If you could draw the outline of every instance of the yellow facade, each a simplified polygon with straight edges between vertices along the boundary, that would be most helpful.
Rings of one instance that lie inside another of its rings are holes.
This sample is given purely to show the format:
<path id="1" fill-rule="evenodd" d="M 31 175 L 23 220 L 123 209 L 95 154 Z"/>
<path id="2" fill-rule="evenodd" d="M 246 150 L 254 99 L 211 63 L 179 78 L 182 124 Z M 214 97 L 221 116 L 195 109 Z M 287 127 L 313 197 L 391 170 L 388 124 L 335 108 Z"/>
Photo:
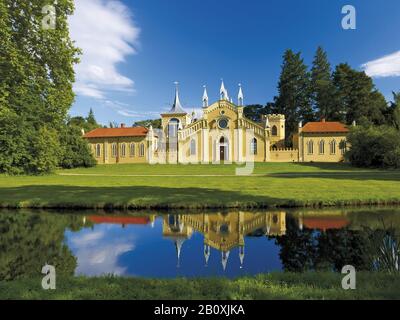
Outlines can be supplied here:
<path id="1" fill-rule="evenodd" d="M 316 135 L 310 134 L 306 134 L 301 136 L 301 149 L 303 162 L 340 162 L 344 161 L 344 155 L 346 151 L 346 135 L 342 134 L 320 134 Z"/>
<path id="2" fill-rule="evenodd" d="M 231 100 L 224 98 L 228 95 L 224 86 L 221 90 L 221 99 L 208 106 L 208 97 L 204 100 L 201 116 L 190 115 L 184 111 L 180 103 L 177 90 L 172 109 L 168 112 L 161 114 L 162 125 L 161 129 L 143 128 L 136 130 L 122 127 L 115 137 L 109 137 L 107 130 L 119 130 L 117 129 L 101 129 L 101 133 L 94 136 L 90 133 L 86 136 L 97 161 L 101 164 L 130 163 L 230 163 L 261 162 L 343 162 L 346 148 L 347 127 L 339 123 L 319 122 L 309 123 L 303 127 L 300 123 L 298 133 L 293 136 L 293 148 L 285 148 L 285 131 L 286 121 L 284 115 L 274 114 L 263 116 L 260 122 L 255 122 L 245 117 L 243 105 L 236 105 Z M 145 129 L 147 135 L 142 135 Z M 239 103 L 244 101 L 242 97 Z"/>
<path id="3" fill-rule="evenodd" d="M 144 163 L 148 163 L 148 144 L 145 137 L 116 137 L 114 138 L 95 138 L 89 139 L 90 147 L 95 158 L 99 164 L 103 164 Z"/>

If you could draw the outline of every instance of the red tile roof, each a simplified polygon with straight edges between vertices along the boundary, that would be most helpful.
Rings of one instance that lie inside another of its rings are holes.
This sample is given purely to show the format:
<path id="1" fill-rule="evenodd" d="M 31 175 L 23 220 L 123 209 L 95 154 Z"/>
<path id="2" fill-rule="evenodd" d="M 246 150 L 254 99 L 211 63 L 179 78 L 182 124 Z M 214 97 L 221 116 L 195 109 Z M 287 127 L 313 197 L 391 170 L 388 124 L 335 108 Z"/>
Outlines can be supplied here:
<path id="1" fill-rule="evenodd" d="M 94 138 L 115 137 L 145 137 L 149 130 L 143 127 L 125 127 L 123 128 L 99 128 L 91 131 L 84 135 L 85 138 Z"/>
<path id="2" fill-rule="evenodd" d="M 345 133 L 349 132 L 349 129 L 343 124 L 339 122 L 327 122 L 321 121 L 323 122 L 310 122 L 305 125 L 302 130 L 302 132 L 309 133 L 329 133 L 333 132 L 338 133 Z"/>
<path id="3" fill-rule="evenodd" d="M 146 225 L 150 223 L 151 221 L 149 217 L 126 217 L 96 216 L 90 216 L 89 219 L 92 222 L 96 224 L 120 224 L 127 225 L 131 224 L 140 225 Z"/>
<path id="4" fill-rule="evenodd" d="M 340 229 L 345 228 L 348 224 L 349 226 L 349 222 L 347 219 L 343 218 L 313 218 L 309 217 L 311 218 L 304 218 L 303 222 L 304 226 L 305 226 L 310 229 L 316 229 L 324 231 L 331 229 Z"/>

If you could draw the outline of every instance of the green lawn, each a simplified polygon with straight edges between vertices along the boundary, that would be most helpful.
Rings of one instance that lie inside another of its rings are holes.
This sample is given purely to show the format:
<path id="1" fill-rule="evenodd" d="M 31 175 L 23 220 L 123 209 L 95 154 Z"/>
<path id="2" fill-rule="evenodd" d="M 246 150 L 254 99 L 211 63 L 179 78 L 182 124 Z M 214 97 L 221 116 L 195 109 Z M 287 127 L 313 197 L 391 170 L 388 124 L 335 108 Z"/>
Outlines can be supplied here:
<path id="1" fill-rule="evenodd" d="M 0 176 L 0 207 L 41 207 L 51 208 L 55 207 L 76 208 L 180 208 L 210 208 L 227 207 L 244 208 L 274 206 L 322 206 L 368 204 L 400 204 L 400 171 L 392 171 L 356 169 L 344 164 L 261 163 L 256 165 L 253 176 L 235 176 L 236 165 L 119 165 L 99 166 L 90 169 L 60 170 L 56 174 L 47 176 Z"/>
<path id="2" fill-rule="evenodd" d="M 60 300 L 77 299 L 94 299 L 98 300 L 107 299 L 138 299 L 142 300 L 151 299 L 174 299 L 178 300 L 185 299 L 207 300 L 256 299 L 400 299 L 400 277 L 396 275 L 366 272 L 358 272 L 356 280 L 356 290 L 343 290 L 341 286 L 342 274 L 327 273 L 307 273 L 303 274 L 283 273 L 275 273 L 231 280 L 225 278 L 215 279 L 198 279 L 190 280 L 186 279 L 162 280 L 105 277 L 101 278 L 88 278 L 84 277 L 72 278 L 57 278 L 57 289 L 53 291 L 45 291 L 41 289 L 41 279 L 24 279 L 7 282 L 0 282 L 0 299 L 56 299 Z"/>

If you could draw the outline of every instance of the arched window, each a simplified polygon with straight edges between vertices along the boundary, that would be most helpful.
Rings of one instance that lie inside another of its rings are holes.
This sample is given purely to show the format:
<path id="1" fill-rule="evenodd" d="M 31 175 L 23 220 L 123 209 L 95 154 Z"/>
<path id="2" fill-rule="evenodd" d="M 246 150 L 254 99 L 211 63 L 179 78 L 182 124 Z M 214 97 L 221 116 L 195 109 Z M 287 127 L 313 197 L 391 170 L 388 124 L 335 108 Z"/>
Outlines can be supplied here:
<path id="1" fill-rule="evenodd" d="M 117 156 L 117 145 L 118 144 L 114 143 L 112 145 L 112 157 L 116 158 Z"/>
<path id="2" fill-rule="evenodd" d="M 312 140 L 310 140 L 309 142 L 308 140 L 307 147 L 307 151 L 309 155 L 312 155 L 313 154 L 314 144 Z"/>
<path id="3" fill-rule="evenodd" d="M 277 126 L 274 125 L 271 130 L 272 137 L 273 136 L 277 136 L 278 135 L 278 131 Z"/>
<path id="4" fill-rule="evenodd" d="M 136 144 L 132 143 L 130 145 L 130 157 L 134 157 L 135 155 L 135 145 Z"/>
<path id="5" fill-rule="evenodd" d="M 193 138 L 190 143 L 190 155 L 196 155 L 196 142 Z"/>
<path id="6" fill-rule="evenodd" d="M 126 144 L 124 143 L 122 144 L 121 145 L 121 157 L 126 157 Z"/>
<path id="7" fill-rule="evenodd" d="M 341 151 L 341 154 L 344 155 L 346 153 L 347 149 L 347 142 L 344 140 L 343 139 L 340 143 L 339 147 Z"/>
<path id="8" fill-rule="evenodd" d="M 168 124 L 168 136 L 171 138 L 177 137 L 177 134 L 179 126 L 179 120 L 175 118 L 174 118 L 170 120 Z"/>
<path id="9" fill-rule="evenodd" d="M 98 159 L 101 155 L 101 146 L 102 145 L 98 144 L 96 146 L 96 157 L 98 157 Z"/>
<path id="10" fill-rule="evenodd" d="M 257 139 L 255 138 L 253 138 L 250 145 L 250 149 L 251 155 L 257 155 L 258 150 L 256 149 L 258 149 L 257 146 Z"/>
<path id="11" fill-rule="evenodd" d="M 139 149 L 139 155 L 140 157 L 144 157 L 145 153 L 145 147 L 143 143 L 141 143 Z"/>
<path id="12" fill-rule="evenodd" d="M 325 144 L 324 140 L 321 140 L 319 143 L 319 154 L 324 154 L 325 148 Z"/>
<path id="13" fill-rule="evenodd" d="M 330 143 L 330 154 L 335 155 L 336 153 L 336 141 L 334 140 L 333 139 Z"/>

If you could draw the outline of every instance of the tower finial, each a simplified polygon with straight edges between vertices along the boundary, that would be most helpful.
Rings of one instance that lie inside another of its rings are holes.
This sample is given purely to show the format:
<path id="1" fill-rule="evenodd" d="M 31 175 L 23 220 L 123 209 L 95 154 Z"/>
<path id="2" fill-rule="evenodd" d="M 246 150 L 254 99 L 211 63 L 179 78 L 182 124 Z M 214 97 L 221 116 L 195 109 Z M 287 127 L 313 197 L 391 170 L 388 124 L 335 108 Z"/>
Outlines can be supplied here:
<path id="1" fill-rule="evenodd" d="M 186 113 L 183 109 L 180 101 L 179 94 L 179 82 L 175 81 L 174 84 L 176 88 L 175 89 L 175 96 L 173 105 L 169 113 L 179 113 L 186 114 Z"/>
<path id="2" fill-rule="evenodd" d="M 208 262 L 210 257 L 210 246 L 209 246 L 205 244 L 204 245 L 204 252 L 205 262 L 206 266 L 208 266 Z"/>
<path id="3" fill-rule="evenodd" d="M 245 255 L 244 245 L 240 247 L 239 250 L 240 267 L 241 268 L 243 268 L 244 259 Z"/>
<path id="4" fill-rule="evenodd" d="M 208 106 L 209 99 L 208 97 L 207 88 L 205 84 L 203 87 L 204 88 L 203 99 L 202 97 L 203 103 L 203 108 L 207 108 Z"/>
<path id="5" fill-rule="evenodd" d="M 221 260 L 224 272 L 226 269 L 228 260 L 230 251 L 222 251 L 221 256 Z"/>
<path id="6" fill-rule="evenodd" d="M 229 98 L 228 93 L 226 89 L 224 83 L 224 81 L 221 77 L 221 82 L 220 95 L 220 99 L 223 100 L 228 100 L 229 102 Z"/>
<path id="7" fill-rule="evenodd" d="M 244 97 L 242 87 L 242 86 L 239 82 L 239 87 L 238 100 L 238 104 L 239 106 L 243 106 L 244 104 Z"/>

